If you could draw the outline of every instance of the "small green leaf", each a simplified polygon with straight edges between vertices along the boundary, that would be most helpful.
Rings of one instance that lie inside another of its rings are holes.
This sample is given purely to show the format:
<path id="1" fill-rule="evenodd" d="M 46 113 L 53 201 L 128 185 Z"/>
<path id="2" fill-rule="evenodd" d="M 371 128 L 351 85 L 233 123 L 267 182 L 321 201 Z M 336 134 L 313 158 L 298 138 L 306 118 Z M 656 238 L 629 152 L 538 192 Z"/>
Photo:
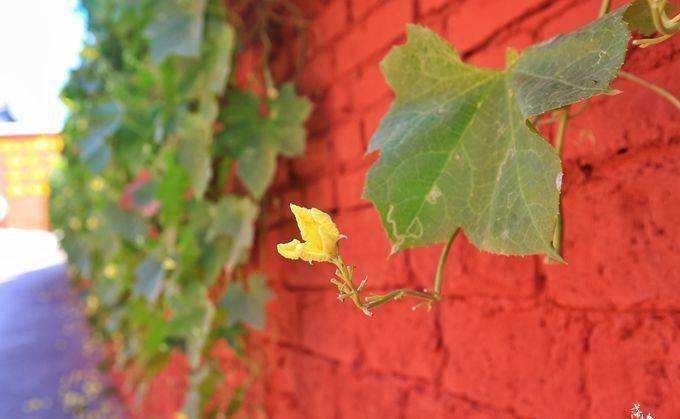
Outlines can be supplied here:
<path id="1" fill-rule="evenodd" d="M 301 156 L 304 152 L 304 143 L 306 136 L 306 132 L 304 124 L 311 112 L 311 102 L 306 97 L 298 95 L 292 83 L 285 83 L 280 86 L 278 97 L 270 102 L 269 107 L 269 123 L 267 127 L 267 133 L 269 138 L 271 138 L 268 142 L 278 150 L 283 155 L 287 157 Z"/>
<path id="2" fill-rule="evenodd" d="M 290 157 L 298 156 L 303 153 L 306 134 L 304 123 L 310 114 L 311 106 L 308 99 L 297 94 L 293 84 L 287 82 L 281 86 L 278 97 L 267 103 L 269 113 L 263 117 L 260 112 L 260 101 L 252 94 L 236 91 L 230 92 L 229 101 L 230 105 L 224 110 L 223 119 L 227 130 L 219 136 L 217 147 L 224 153 L 237 159 L 239 176 L 254 198 L 261 198 L 273 179 L 276 166 L 276 158 L 278 154 Z"/>
<path id="3" fill-rule="evenodd" d="M 214 220 L 209 229 L 207 235 L 209 241 L 221 235 L 226 235 L 232 240 L 232 249 L 226 262 L 233 267 L 238 260 L 242 252 L 247 249 L 252 245 L 254 234 L 254 224 L 259 212 L 258 207 L 248 198 L 231 195 L 227 195 L 220 200 L 215 208 Z"/>
<path id="4" fill-rule="evenodd" d="M 187 1 L 183 0 L 157 0 L 153 22 L 148 26 L 147 33 L 150 39 L 150 53 L 153 62 L 157 64 L 161 62 L 169 55 L 190 56 L 197 56 L 200 51 L 204 22 L 204 16 L 206 0 Z"/>
<path id="5" fill-rule="evenodd" d="M 172 313 L 172 317 L 169 323 L 169 334 L 176 337 L 191 338 L 195 336 L 205 336 L 210 327 L 210 321 L 212 313 L 214 309 L 207 297 L 207 289 L 202 286 L 194 285 L 188 287 L 181 292 L 177 292 L 167 299 L 168 306 Z"/>
<path id="6" fill-rule="evenodd" d="M 553 148 L 525 123 L 529 115 L 546 111 L 605 91 L 623 61 L 628 35 L 619 10 L 577 32 L 529 49 L 507 71 L 483 70 L 463 63 L 452 47 L 433 32 L 418 26 L 409 26 L 407 44 L 394 48 L 382 63 L 382 69 L 397 97 L 371 141 L 368 151 L 381 150 L 380 157 L 368 173 L 365 196 L 375 203 L 395 250 L 438 243 L 446 240 L 459 228 L 463 227 L 468 238 L 480 249 L 501 254 L 546 254 L 557 257 L 551 243 L 557 217 L 561 172 L 560 161 Z M 587 77 L 595 73 L 597 84 Z"/>
<path id="7" fill-rule="evenodd" d="M 221 94 L 224 90 L 227 81 L 232 69 L 232 62 L 236 38 L 235 30 L 232 26 L 221 21 L 215 21 L 209 23 L 204 55 L 201 61 L 201 72 L 199 78 L 199 84 L 205 86 L 210 91 L 215 94 Z"/>
<path id="8" fill-rule="evenodd" d="M 245 148 L 238 158 L 238 173 L 243 183 L 255 198 L 261 198 L 264 194 L 275 176 L 277 151 L 273 148 L 254 145 Z"/>
<path id="9" fill-rule="evenodd" d="M 99 300 L 103 306 L 108 307 L 113 306 L 121 295 L 123 290 L 121 286 L 122 285 L 120 281 L 114 279 L 102 278 L 96 282 L 93 288 L 93 293 Z"/>
<path id="10" fill-rule="evenodd" d="M 212 120 L 200 113 L 186 113 L 180 120 L 178 124 L 177 133 L 179 140 L 177 148 L 177 156 L 179 164 L 184 167 L 189 176 L 190 183 L 194 196 L 198 197 L 202 197 L 206 190 L 212 174 L 211 159 L 212 129 Z"/>
<path id="11" fill-rule="evenodd" d="M 100 173 L 109 164 L 112 154 L 111 146 L 106 141 L 121 125 L 123 112 L 121 106 L 114 102 L 94 106 L 88 117 L 88 130 L 87 135 L 82 141 L 80 156 L 90 170 L 96 174 Z"/>
<path id="12" fill-rule="evenodd" d="M 134 295 L 138 296 L 142 296 L 150 302 L 156 301 L 162 289 L 164 275 L 164 271 L 161 262 L 153 258 L 147 258 L 139 264 L 135 270 L 135 273 L 137 280 L 134 287 Z"/>
<path id="13" fill-rule="evenodd" d="M 120 209 L 117 205 L 113 204 L 104 210 L 104 214 L 103 221 L 108 228 L 126 240 L 133 243 L 137 243 L 145 237 L 147 231 L 147 227 L 143 218 L 137 213 Z"/>
<path id="14" fill-rule="evenodd" d="M 247 324 L 257 329 L 264 329 L 265 321 L 265 307 L 267 302 L 273 298 L 273 294 L 266 283 L 267 281 L 265 276 L 260 274 L 251 274 L 248 279 L 248 290 L 246 291 L 242 282 L 231 283 L 225 294 L 219 303 L 227 309 L 227 325 L 230 326 L 240 322 Z"/>
<path id="15" fill-rule="evenodd" d="M 156 195 L 160 203 L 160 217 L 163 224 L 167 226 L 175 225 L 179 222 L 184 210 L 185 193 L 189 187 L 189 177 L 185 169 L 174 163 L 174 161 L 170 160 L 168 167 L 164 174 L 160 179 L 156 191 Z"/>

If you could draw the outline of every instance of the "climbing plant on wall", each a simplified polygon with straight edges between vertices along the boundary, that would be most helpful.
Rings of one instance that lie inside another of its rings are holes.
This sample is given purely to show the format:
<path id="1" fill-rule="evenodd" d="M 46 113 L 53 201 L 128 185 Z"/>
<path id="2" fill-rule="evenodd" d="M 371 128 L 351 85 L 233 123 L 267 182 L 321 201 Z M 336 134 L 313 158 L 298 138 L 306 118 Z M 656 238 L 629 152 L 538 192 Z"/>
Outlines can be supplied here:
<path id="1" fill-rule="evenodd" d="M 428 307 L 441 298 L 442 272 L 452 242 L 461 230 L 478 249 L 505 255 L 545 254 L 550 261 L 562 262 L 562 231 L 560 193 L 562 183 L 561 150 L 568 120 L 577 115 L 569 113 L 569 106 L 597 95 L 619 94 L 608 86 L 618 75 L 649 88 L 667 99 L 680 110 L 680 102 L 663 89 L 621 70 L 632 31 L 646 37 L 659 33 L 657 37 L 636 39 L 633 44 L 645 47 L 665 41 L 680 30 L 680 15 L 670 18 L 665 0 L 640 0 L 610 13 L 610 1 L 602 1 L 600 18 L 573 33 L 563 35 L 520 52 L 508 48 L 505 70 L 482 69 L 463 62 L 451 45 L 429 29 L 416 25 L 408 26 L 406 45 L 394 47 L 381 64 L 382 72 L 395 93 L 395 100 L 371 139 L 368 152 L 379 151 L 380 155 L 367 174 L 365 196 L 375 204 L 395 252 L 409 248 L 445 243 L 432 289 L 421 291 L 401 289 L 382 295 L 360 296 L 367 280 L 356 284 L 353 278 L 354 266 L 345 264 L 338 251 L 340 233 L 325 213 L 292 206 L 303 240 L 280 244 L 278 250 L 284 257 L 312 262 L 328 262 L 337 266 L 336 277 L 331 282 L 338 287 L 340 300 L 350 300 L 368 316 L 374 307 L 408 295 L 421 301 L 419 305 Z M 543 138 L 536 127 L 550 119 L 557 124 L 557 135 L 553 146 Z"/>
<path id="2" fill-rule="evenodd" d="M 310 101 L 298 95 L 292 83 L 274 85 L 265 64 L 253 71 L 265 71 L 268 84 L 266 97 L 236 88 L 232 75 L 236 50 L 247 47 L 236 28 L 243 28 L 243 18 L 217 0 L 154 0 L 128 1 L 83 0 L 91 36 L 82 52 L 82 65 L 74 71 L 62 94 L 71 111 L 64 130 L 65 149 L 60 167 L 53 178 L 51 216 L 69 260 L 69 265 L 87 303 L 88 313 L 99 337 L 114 347 L 113 365 L 145 372 L 138 380 L 137 391 L 143 393 L 150 378 L 164 365 L 173 349 L 186 353 L 190 369 L 189 388 L 183 411 L 189 417 L 234 413 L 240 404 L 248 379 L 233 380 L 240 370 L 253 371 L 257 368 L 243 351 L 245 327 L 263 327 L 264 305 L 272 296 L 261 273 L 245 274 L 243 268 L 248 261 L 260 208 L 259 203 L 273 179 L 278 156 L 290 157 L 302 154 L 306 135 L 303 124 L 310 112 Z M 216 341 L 226 339 L 241 366 L 232 371 L 220 370 L 209 354 Z M 226 378 L 232 385 L 231 402 L 221 408 L 208 404 L 216 386 Z M 259 30 L 266 35 L 267 21 L 259 20 Z M 256 7 L 274 7 L 274 1 Z"/>

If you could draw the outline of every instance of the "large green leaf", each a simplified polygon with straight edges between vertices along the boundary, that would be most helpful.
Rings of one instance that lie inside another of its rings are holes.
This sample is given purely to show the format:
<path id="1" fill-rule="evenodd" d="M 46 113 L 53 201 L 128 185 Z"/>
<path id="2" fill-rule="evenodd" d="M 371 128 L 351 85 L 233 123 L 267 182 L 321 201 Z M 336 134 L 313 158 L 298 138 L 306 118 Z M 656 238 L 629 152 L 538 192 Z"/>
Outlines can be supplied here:
<path id="1" fill-rule="evenodd" d="M 152 59 L 155 63 L 161 63 L 168 55 L 191 56 L 197 56 L 200 51 L 204 22 L 204 16 L 206 0 L 196 0 L 192 1 L 180 0 L 157 0 L 154 19 L 147 29 L 147 34 L 150 39 L 150 51 Z"/>
<path id="2" fill-rule="evenodd" d="M 607 15 L 572 34 L 558 36 L 548 42 L 528 48 L 510 71 L 516 99 L 524 116 L 536 115 L 554 109 L 600 94 L 611 92 L 608 85 L 616 76 L 624 61 L 630 34 L 622 17 L 626 9 L 624 8 Z"/>
<path id="3" fill-rule="evenodd" d="M 228 327 L 237 323 L 245 323 L 257 329 L 262 329 L 265 325 L 265 307 L 267 302 L 273 298 L 273 294 L 267 285 L 266 276 L 259 274 L 251 274 L 248 280 L 248 288 L 246 292 L 242 282 L 231 283 L 220 303 L 227 309 L 227 321 Z"/>
<path id="4" fill-rule="evenodd" d="M 257 97 L 249 93 L 234 91 L 229 94 L 229 104 L 224 111 L 223 120 L 227 129 L 219 138 L 219 146 L 224 153 L 237 158 L 239 176 L 244 184 L 255 198 L 260 198 L 271 183 L 274 176 L 276 164 L 276 156 L 280 154 L 288 157 L 299 156 L 304 152 L 304 143 L 306 135 L 304 124 L 312 109 L 308 99 L 297 94 L 293 84 L 287 82 L 281 86 L 278 97 L 268 102 L 268 115 L 262 116 L 260 110 L 260 102 Z"/>
<path id="5" fill-rule="evenodd" d="M 503 254 L 547 254 L 557 257 L 551 243 L 557 217 L 561 172 L 560 161 L 553 148 L 526 123 L 527 117 L 600 93 L 608 93 L 608 85 L 622 64 L 629 34 L 621 19 L 622 11 L 617 11 L 574 33 L 531 48 L 504 71 L 479 69 L 463 63 L 452 47 L 433 32 L 418 26 L 409 26 L 407 44 L 393 49 L 382 63 L 382 70 L 396 94 L 396 99 L 371 140 L 369 151 L 381 150 L 380 157 L 367 176 L 365 196 L 375 203 L 395 250 L 443 242 L 459 228 L 463 228 L 471 241 L 480 249 Z"/>

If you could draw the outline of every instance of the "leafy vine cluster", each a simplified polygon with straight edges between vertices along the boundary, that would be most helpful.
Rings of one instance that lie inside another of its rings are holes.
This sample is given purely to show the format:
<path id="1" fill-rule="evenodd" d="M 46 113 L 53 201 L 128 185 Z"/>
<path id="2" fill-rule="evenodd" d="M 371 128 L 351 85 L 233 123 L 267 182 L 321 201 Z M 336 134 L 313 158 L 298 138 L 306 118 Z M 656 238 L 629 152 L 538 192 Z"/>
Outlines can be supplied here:
<path id="1" fill-rule="evenodd" d="M 146 0 L 127 2 L 83 0 L 91 36 L 82 52 L 82 64 L 74 71 L 62 94 L 71 111 L 63 133 L 65 147 L 62 161 L 52 180 L 51 217 L 69 261 L 72 276 L 81 290 L 96 336 L 113 348 L 109 366 L 140 373 L 135 379 L 138 393 L 142 395 L 154 373 L 164 366 L 173 350 L 185 353 L 190 369 L 189 388 L 181 415 L 193 418 L 227 416 L 237 411 L 258 365 L 244 353 L 246 325 L 260 329 L 264 321 L 264 304 L 272 297 L 264 276 L 258 273 L 245 274 L 262 199 L 273 179 L 278 156 L 290 157 L 302 155 L 306 133 L 303 125 L 311 110 L 310 102 L 297 94 L 292 82 L 275 85 L 264 60 L 261 77 L 267 84 L 265 97 L 237 88 L 232 72 L 238 50 L 247 47 L 253 35 L 244 31 L 244 12 L 257 15 L 258 40 L 265 40 L 274 19 L 281 25 L 297 17 L 278 2 L 241 2 L 229 10 L 218 0 Z M 232 358 L 225 367 L 209 355 L 212 347 L 227 342 Z M 214 392 L 221 382 L 229 384 L 225 402 L 215 403 Z"/>
<path id="2" fill-rule="evenodd" d="M 639 35 L 631 44 L 644 48 L 664 42 L 680 31 L 680 13 L 671 18 L 672 8 L 665 0 L 640 0 L 610 12 L 611 0 L 603 0 L 599 18 L 579 30 L 530 47 L 520 53 L 512 48 L 507 49 L 505 70 L 482 69 L 463 62 L 452 46 L 433 31 L 418 25 L 409 25 L 406 44 L 393 48 L 381 63 L 381 71 L 396 95 L 391 108 L 381 121 L 369 144 L 369 152 L 379 151 L 380 155 L 367 174 L 364 196 L 375 204 L 394 251 L 445 243 L 431 290 L 398 289 L 384 294 L 361 296 L 368 280 L 354 281 L 356 267 L 345 263 L 340 255 L 339 242 L 342 236 L 328 216 L 317 210 L 291 206 L 303 239 L 277 245 L 279 253 L 289 259 L 330 263 L 336 266 L 335 276 L 330 282 L 338 288 L 340 301 L 350 300 L 365 314 L 372 315 L 374 307 L 409 296 L 419 301 L 415 307 L 430 307 L 442 297 L 443 271 L 452 243 L 461 230 L 479 250 L 506 255 L 546 255 L 548 262 L 563 262 L 562 247 L 563 230 L 561 200 L 562 173 L 561 156 L 568 122 L 579 115 L 587 105 L 572 113 L 569 107 L 597 95 L 621 94 L 610 88 L 610 83 L 618 76 L 636 83 L 661 96 L 680 111 L 680 101 L 666 90 L 622 70 L 632 33 Z M 556 125 L 553 144 L 542 137 L 539 126 L 550 123 Z"/>

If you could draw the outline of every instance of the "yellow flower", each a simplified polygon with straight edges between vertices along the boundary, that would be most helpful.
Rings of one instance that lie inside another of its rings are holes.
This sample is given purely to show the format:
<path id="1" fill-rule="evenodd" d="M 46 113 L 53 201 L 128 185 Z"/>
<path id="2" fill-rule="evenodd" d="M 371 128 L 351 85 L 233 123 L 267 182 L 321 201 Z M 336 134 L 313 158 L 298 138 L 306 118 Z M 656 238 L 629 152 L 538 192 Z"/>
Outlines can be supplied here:
<path id="1" fill-rule="evenodd" d="M 308 262 L 322 262 L 329 261 L 337 256 L 338 252 L 338 247 L 337 243 L 341 236 L 336 226 L 329 215 L 315 208 L 309 209 L 292 204 L 291 203 L 290 207 L 296 219 L 303 241 L 295 239 L 290 242 L 277 245 L 277 250 L 283 257 L 294 260 L 301 259 Z"/>
<path id="2" fill-rule="evenodd" d="M 105 277 L 106 278 L 111 279 L 113 278 L 117 275 L 118 271 L 116 265 L 112 264 L 107 264 L 104 268 L 103 272 Z"/>

